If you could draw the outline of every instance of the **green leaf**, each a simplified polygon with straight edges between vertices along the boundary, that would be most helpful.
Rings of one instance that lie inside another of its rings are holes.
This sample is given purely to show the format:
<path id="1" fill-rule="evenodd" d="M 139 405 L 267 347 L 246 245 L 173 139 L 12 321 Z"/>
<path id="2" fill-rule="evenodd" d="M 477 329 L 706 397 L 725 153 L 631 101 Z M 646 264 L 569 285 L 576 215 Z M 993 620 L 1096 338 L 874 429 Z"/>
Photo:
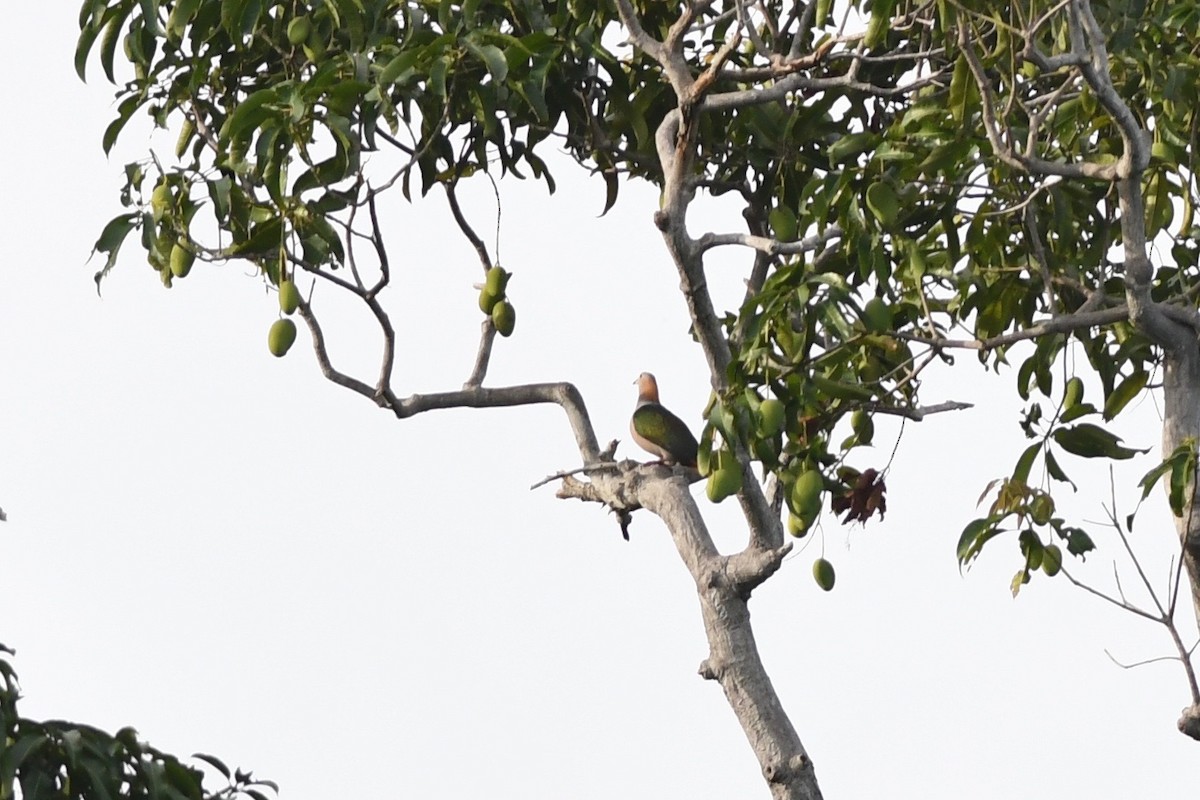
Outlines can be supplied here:
<path id="1" fill-rule="evenodd" d="M 618 197 L 619 189 L 619 177 L 615 169 L 611 169 L 601 170 L 606 187 L 606 198 L 604 207 L 600 216 L 604 216 L 615 204 Z"/>
<path id="2" fill-rule="evenodd" d="M 221 7 L 220 20 L 222 26 L 231 39 L 237 40 L 240 36 L 242 18 L 249 0 L 221 0 Z"/>
<path id="3" fill-rule="evenodd" d="M 965 115 L 965 109 L 969 96 L 971 84 L 973 80 L 969 64 L 965 55 L 960 55 L 956 61 L 952 74 L 949 89 L 948 104 L 955 122 L 961 123 Z"/>
<path id="4" fill-rule="evenodd" d="M 517 93 L 530 107 L 534 112 L 540 122 L 548 122 L 550 118 L 550 113 L 541 84 L 534 79 L 530 78 L 513 87 Z"/>
<path id="5" fill-rule="evenodd" d="M 1012 475 L 1012 479 L 1022 484 L 1028 485 L 1029 474 L 1036 458 L 1043 446 L 1043 442 L 1038 442 L 1026 448 L 1019 459 L 1016 467 Z"/>
<path id="6" fill-rule="evenodd" d="M 231 198 L 232 180 L 226 176 L 221 178 L 207 181 L 210 199 L 213 203 L 213 210 L 218 222 L 223 225 L 228 221 L 231 208 Z"/>
<path id="7" fill-rule="evenodd" d="M 329 253 L 337 263 L 343 262 L 345 258 L 344 248 L 340 237 L 332 225 L 324 217 L 313 217 L 310 223 L 316 236 L 327 246 Z"/>
<path id="8" fill-rule="evenodd" d="M 1176 459 L 1172 466 L 1169 484 L 1169 504 L 1174 515 L 1178 518 L 1184 518 L 1187 504 L 1186 491 L 1196 472 L 1195 454 L 1193 450 L 1190 458 Z"/>
<path id="9" fill-rule="evenodd" d="M 1010 584 L 1010 588 L 1013 598 L 1017 597 L 1022 586 L 1030 581 L 1030 573 L 1028 568 L 1021 568 L 1014 576 Z"/>
<path id="10" fill-rule="evenodd" d="M 110 152 L 121 131 L 134 113 L 142 104 L 143 98 L 138 95 L 132 95 L 121 102 L 118 108 L 118 116 L 107 127 L 102 137 L 102 147 L 107 156 Z"/>
<path id="11" fill-rule="evenodd" d="M 493 80 L 499 83 L 503 83 L 507 77 L 508 71 L 507 61 L 502 50 L 493 44 L 478 44 L 471 36 L 463 40 L 467 50 L 474 55 L 485 64 Z"/>
<path id="12" fill-rule="evenodd" d="M 1054 430 L 1053 439 L 1067 452 L 1087 458 L 1104 457 L 1119 460 L 1128 459 L 1140 453 L 1146 453 L 1146 449 L 1133 449 L 1120 446 L 1121 439 L 1108 431 L 1096 425 L 1088 423 L 1081 423 L 1072 427 Z"/>
<path id="13" fill-rule="evenodd" d="M 957 555 L 960 567 L 968 565 L 979 553 L 986 542 L 1005 531 L 997 527 L 1003 516 L 995 515 L 974 520 L 965 527 L 960 537 L 957 547 Z"/>
<path id="14" fill-rule="evenodd" d="M 814 27 L 819 28 L 824 26 L 832 9 L 833 0 L 817 0 L 816 5 L 816 11 L 814 21 Z"/>
<path id="15" fill-rule="evenodd" d="M 1136 397 L 1145 387 L 1149 378 L 1149 373 L 1144 370 L 1138 370 L 1123 380 L 1106 398 L 1103 415 L 1105 421 L 1110 421 L 1122 411 L 1132 399 Z"/>
<path id="16" fill-rule="evenodd" d="M 794 241 L 798 234 L 798 220 L 794 210 L 786 206 L 777 206 L 768 211 L 768 222 L 775 236 L 779 241 L 788 242 Z"/>
<path id="17" fill-rule="evenodd" d="M 159 0 L 139 0 L 142 14 L 142 22 L 148 32 L 156 37 L 161 36 L 163 32 L 158 20 L 159 4 Z"/>
<path id="18" fill-rule="evenodd" d="M 1067 409 L 1059 418 L 1061 423 L 1068 423 L 1082 417 L 1097 413 L 1097 409 L 1089 403 L 1079 403 Z"/>
<path id="19" fill-rule="evenodd" d="M 1168 458 L 1155 467 L 1144 475 L 1138 485 L 1143 489 L 1141 497 L 1143 501 L 1147 498 L 1154 487 L 1162 477 L 1172 470 L 1174 463 L 1173 458 Z"/>
<path id="20" fill-rule="evenodd" d="M 114 266 L 120 249 L 127 236 L 141 221 L 141 215 L 137 213 L 128 213 L 114 218 L 106 224 L 94 246 L 92 255 L 98 252 L 108 254 L 104 266 L 95 274 L 94 279 L 98 288 L 101 281 Z"/>
<path id="21" fill-rule="evenodd" d="M 254 226 L 251 230 L 246 240 L 235 244 L 229 248 L 229 255 L 249 255 L 269 253 L 278 249 L 281 245 L 282 221 L 279 217 L 273 217 Z"/>
<path id="22" fill-rule="evenodd" d="M 895 192 L 890 185 L 885 182 L 880 181 L 871 184 L 866 191 L 866 204 L 868 208 L 884 229 L 891 229 L 895 226 L 899 213 L 899 201 Z"/>
<path id="23" fill-rule="evenodd" d="M 379 75 L 379 84 L 386 86 L 395 83 L 412 70 L 423 54 L 422 49 L 412 48 L 399 54 L 384 66 Z"/>
<path id="24" fill-rule="evenodd" d="M 1050 475 L 1054 480 L 1071 484 L 1073 490 L 1077 490 L 1076 485 L 1072 482 L 1059 465 L 1051 450 L 1047 449 L 1045 455 L 1047 470 Z"/>
<path id="25" fill-rule="evenodd" d="M 48 737 L 44 734 L 31 732 L 18 738 L 16 742 L 0 751 L 0 787 L 6 788 L 11 786 L 23 763 L 28 756 L 34 753 L 48 741 Z"/>
<path id="26" fill-rule="evenodd" d="M 86 64 L 91 49 L 100 32 L 100 26 L 93 24 L 89 24 L 82 28 L 77 42 L 74 60 L 75 69 L 79 79 L 86 82 Z"/>
<path id="27" fill-rule="evenodd" d="M 268 103 L 277 101 L 279 97 L 277 89 L 273 87 L 266 87 L 253 93 L 240 103 L 229 116 L 220 130 L 220 138 L 224 141 L 239 138 L 244 131 L 257 127 L 266 118 L 267 112 L 262 108 Z"/>
<path id="28" fill-rule="evenodd" d="M 827 154 L 832 165 L 841 164 L 861 154 L 874 147 L 881 137 L 874 133 L 865 131 L 845 135 L 829 146 Z"/>
<path id="29" fill-rule="evenodd" d="M 706 477 L 713 471 L 714 461 L 712 448 L 713 444 L 715 427 L 711 424 L 705 424 L 699 443 L 697 458 L 697 468 L 702 477 Z"/>
<path id="30" fill-rule="evenodd" d="M 885 39 L 890 27 L 892 12 L 895 0 L 873 0 L 871 7 L 871 14 L 863 41 L 864 46 L 869 49 L 873 49 L 881 45 Z"/>
<path id="31" fill-rule="evenodd" d="M 298 196 L 302 193 L 321 186 L 328 186 L 345 179 L 350 172 L 350 165 L 345 153 L 339 148 L 335 155 L 330 158 L 315 165 L 300 176 L 295 182 L 292 188 L 292 194 Z"/>
<path id="32" fill-rule="evenodd" d="M 1017 388 L 1018 394 L 1022 400 L 1028 400 L 1030 395 L 1030 385 L 1037 362 L 1037 355 L 1030 355 L 1022 364 L 1018 370 L 1017 381 Z"/>
<path id="33" fill-rule="evenodd" d="M 1068 550 L 1072 555 L 1081 556 L 1087 552 L 1094 550 L 1095 546 L 1091 539 L 1083 530 L 1076 528 L 1067 528 L 1061 532 L 1065 536 Z"/>
<path id="34" fill-rule="evenodd" d="M 101 64 L 107 79 L 115 84 L 114 69 L 114 62 L 116 47 L 118 41 L 126 19 L 133 6 L 117 6 L 110 15 L 105 27 L 101 47 Z"/>
<path id="35" fill-rule="evenodd" d="M 177 38 L 181 38 L 188 24 L 194 16 L 201 0 L 177 0 L 168 19 L 167 28 L 168 35 Z"/>
<path id="36" fill-rule="evenodd" d="M 87 774 L 90 791 L 88 796 L 97 800 L 114 800 L 109 788 L 120 784 L 106 769 L 107 765 L 92 758 L 85 758 L 81 764 L 83 771 Z"/>
<path id="37" fill-rule="evenodd" d="M 1168 494 L 1170 507 L 1176 517 L 1183 517 L 1186 511 L 1187 501 L 1186 491 L 1189 483 L 1195 475 L 1197 460 L 1197 453 L 1194 440 L 1190 439 L 1177 447 L 1170 455 L 1143 476 L 1138 485 L 1142 488 L 1141 500 L 1144 501 L 1162 477 L 1169 474 Z"/>

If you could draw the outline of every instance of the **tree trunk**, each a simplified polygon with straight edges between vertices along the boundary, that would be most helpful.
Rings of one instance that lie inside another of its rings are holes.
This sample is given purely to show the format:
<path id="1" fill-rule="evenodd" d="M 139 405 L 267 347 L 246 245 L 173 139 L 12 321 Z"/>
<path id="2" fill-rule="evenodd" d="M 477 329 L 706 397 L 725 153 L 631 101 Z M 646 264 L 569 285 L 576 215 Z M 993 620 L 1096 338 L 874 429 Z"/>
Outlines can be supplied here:
<path id="1" fill-rule="evenodd" d="M 1200 346 L 1194 344 L 1177 352 L 1168 351 L 1165 359 L 1164 388 L 1165 414 L 1162 441 L 1163 456 L 1167 457 L 1188 439 L 1200 440 Z M 1177 531 L 1180 538 L 1182 556 L 1188 579 L 1193 605 L 1198 621 L 1200 621 L 1200 514 L 1197 509 L 1196 481 L 1194 474 L 1183 516 L 1175 519 Z"/>
<path id="2" fill-rule="evenodd" d="M 750 589 L 776 570 L 788 549 L 748 551 L 730 557 L 718 554 L 686 482 L 681 478 L 650 481 L 638 488 L 639 499 L 645 508 L 665 521 L 678 551 L 695 582 L 710 651 L 698 670 L 702 677 L 719 682 L 758 759 L 775 800 L 818 800 L 822 797 L 813 766 L 770 681 L 760 657 L 752 629 L 748 604 Z"/>

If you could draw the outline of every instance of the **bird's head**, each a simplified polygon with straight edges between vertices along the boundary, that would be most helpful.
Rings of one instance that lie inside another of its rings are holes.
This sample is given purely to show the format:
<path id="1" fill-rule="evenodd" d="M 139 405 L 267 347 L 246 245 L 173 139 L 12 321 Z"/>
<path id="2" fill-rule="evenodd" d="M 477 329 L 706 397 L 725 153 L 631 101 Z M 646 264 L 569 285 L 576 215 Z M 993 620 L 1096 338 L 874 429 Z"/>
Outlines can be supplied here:
<path id="1" fill-rule="evenodd" d="M 639 402 L 650 402 L 659 403 L 659 398 L 657 384 L 654 375 L 648 372 L 642 372 L 635 381 L 638 387 L 639 393 Z"/>

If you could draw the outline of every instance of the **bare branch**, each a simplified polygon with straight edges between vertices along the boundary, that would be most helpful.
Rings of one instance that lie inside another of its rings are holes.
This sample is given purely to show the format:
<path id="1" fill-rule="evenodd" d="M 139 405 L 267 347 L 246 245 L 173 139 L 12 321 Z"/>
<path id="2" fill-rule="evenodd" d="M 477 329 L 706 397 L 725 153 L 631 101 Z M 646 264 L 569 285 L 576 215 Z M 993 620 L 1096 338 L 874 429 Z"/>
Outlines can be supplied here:
<path id="1" fill-rule="evenodd" d="M 1089 58 L 1080 67 L 1083 77 L 1094 91 L 1097 99 L 1113 119 L 1121 132 L 1125 150 L 1119 162 L 1119 170 L 1122 178 L 1142 172 L 1150 162 L 1150 137 L 1113 85 L 1110 77 L 1105 35 L 1094 15 L 1090 3 L 1086 0 L 1071 0 L 1070 13 L 1073 35 L 1076 29 L 1081 29 Z"/>
<path id="2" fill-rule="evenodd" d="M 1115 307 L 1094 311 L 1066 314 L 1048 319 L 1021 330 L 984 339 L 961 340 L 940 338 L 932 339 L 928 337 L 902 333 L 892 334 L 899 338 L 931 346 L 937 349 L 963 349 L 986 351 L 1054 333 L 1064 333 L 1083 328 L 1097 327 L 1128 319 L 1129 315 L 1128 306 L 1123 305 Z"/>
<path id="3" fill-rule="evenodd" d="M 1160 618 L 1122 600 L 1117 599 L 1078 580 L 1067 571 L 1064 566 L 1061 571 L 1073 585 L 1121 609 L 1155 622 L 1161 622 Z"/>
<path id="4" fill-rule="evenodd" d="M 1032 205 L 1025 206 L 1024 221 L 1029 242 L 1031 246 L 1032 256 L 1043 282 L 1043 289 L 1047 304 L 1047 308 L 1052 314 L 1057 312 L 1058 303 L 1053 288 L 1053 282 L 1046 253 L 1037 225 L 1036 213 Z"/>
<path id="5" fill-rule="evenodd" d="M 697 252 L 701 254 L 716 247 L 735 245 L 751 248 L 768 256 L 791 255 L 816 250 L 843 235 L 842 229 L 838 226 L 830 226 L 821 233 L 812 235 L 792 242 L 784 242 L 768 237 L 736 232 L 718 234 L 714 233 L 703 234 L 696 242 Z"/>
<path id="6" fill-rule="evenodd" d="M 745 30 L 753 46 L 755 52 L 765 55 L 769 55 L 769 50 L 749 16 L 746 7 L 750 0 L 734 0 L 740 27 Z"/>
<path id="7" fill-rule="evenodd" d="M 1134 662 L 1128 663 L 1121 662 L 1113 656 L 1109 650 L 1104 649 L 1104 653 L 1114 664 L 1123 669 L 1131 669 L 1156 663 L 1169 662 L 1177 662 L 1181 659 L 1176 655 L 1155 657 Z"/>
<path id="8" fill-rule="evenodd" d="M 592 464 L 598 461 L 599 447 L 582 397 L 574 385 L 563 382 L 519 385 L 499 388 L 481 387 L 441 393 L 417 394 L 394 401 L 391 409 L 398 418 L 405 418 L 428 411 L 456 407 L 489 408 L 542 404 L 549 403 L 561 406 L 566 413 L 584 463 Z"/>
<path id="9" fill-rule="evenodd" d="M 477 253 L 483 269 L 485 273 L 492 268 L 493 264 L 485 244 L 473 229 L 464 216 L 458 201 L 455 181 L 443 184 L 453 217 L 463 234 L 471 244 Z"/>
<path id="10" fill-rule="evenodd" d="M 974 407 L 972 403 L 957 401 L 946 401 L 946 402 L 925 406 L 921 406 L 909 408 L 884 406 L 872 403 L 865 404 L 864 408 L 873 412 L 888 415 L 898 416 L 918 422 L 933 414 L 970 409 Z"/>
<path id="11" fill-rule="evenodd" d="M 480 341 L 472 371 L 463 386 L 464 389 L 471 389 L 480 386 L 485 377 L 497 331 L 491 317 L 486 317 L 481 324 Z"/>
<path id="12" fill-rule="evenodd" d="M 394 173 L 389 179 L 379 186 L 371 188 L 369 198 L 388 190 L 417 164 L 438 138 L 437 134 L 448 121 L 451 110 L 451 105 L 447 104 L 438 123 L 432 130 L 425 142 L 415 149 L 407 147 L 383 131 L 377 130 L 376 134 L 402 151 L 410 154 L 408 161 Z"/>
<path id="13" fill-rule="evenodd" d="M 620 468 L 631 462 L 627 460 L 622 462 L 608 461 L 604 461 L 588 466 L 558 472 L 548 476 L 536 482 L 529 487 L 531 491 L 553 482 L 567 477 L 585 473 L 592 473 L 599 470 L 605 469 L 614 470 Z"/>
<path id="14" fill-rule="evenodd" d="M 1035 156 L 1016 152 L 1006 140 L 1000 129 L 1000 121 L 996 118 L 995 103 L 990 84 L 981 60 L 968 36 L 966 25 L 959 27 L 959 45 L 981 94 L 982 119 L 987 137 L 997 157 L 1006 164 L 1019 170 L 1039 175 L 1055 175 L 1077 179 L 1094 179 L 1112 181 L 1117 177 L 1116 165 L 1103 165 L 1089 162 L 1075 163 L 1052 162 Z"/>
<path id="15" fill-rule="evenodd" d="M 380 278 L 367 293 L 367 298 L 373 298 L 390 283 L 390 263 L 387 249 L 384 242 L 376 205 L 375 196 L 372 194 L 367 201 L 372 230 L 372 235 L 371 239 L 375 249 L 379 264 Z"/>
<path id="16" fill-rule="evenodd" d="M 313 344 L 319 367 L 326 378 L 337 385 L 342 386 L 366 397 L 382 407 L 386 407 L 386 402 L 379 398 L 371 386 L 334 368 L 329 357 L 323 331 L 308 302 L 303 300 L 298 308 L 298 312 L 308 327 L 313 340 Z"/>
<path id="17" fill-rule="evenodd" d="M 692 79 L 686 63 L 681 56 L 673 56 L 662 43 L 650 36 L 642 26 L 630 0 L 616 0 L 617 9 L 623 26 L 626 30 L 630 43 L 660 65 L 678 94 L 682 96 L 691 85 Z"/>

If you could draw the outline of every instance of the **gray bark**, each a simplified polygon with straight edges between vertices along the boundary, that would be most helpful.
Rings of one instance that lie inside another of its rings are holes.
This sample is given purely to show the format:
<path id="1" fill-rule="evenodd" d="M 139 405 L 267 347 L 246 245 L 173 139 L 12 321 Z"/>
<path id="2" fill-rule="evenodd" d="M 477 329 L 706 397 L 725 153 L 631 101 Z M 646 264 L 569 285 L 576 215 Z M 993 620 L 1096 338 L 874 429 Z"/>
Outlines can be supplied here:
<path id="1" fill-rule="evenodd" d="M 762 662 L 752 628 L 748 603 L 751 590 L 776 571 L 791 545 L 764 550 L 751 547 L 740 553 L 726 556 L 717 552 L 697 505 L 687 488 L 697 474 L 687 469 L 637 465 L 627 461 L 592 475 L 589 484 L 566 478 L 558 496 L 603 502 L 619 509 L 645 508 L 665 522 L 678 552 L 693 579 L 710 652 L 698 668 L 701 676 L 719 683 L 758 760 L 775 800 L 817 800 L 822 797 L 813 765 L 781 703 Z"/>

